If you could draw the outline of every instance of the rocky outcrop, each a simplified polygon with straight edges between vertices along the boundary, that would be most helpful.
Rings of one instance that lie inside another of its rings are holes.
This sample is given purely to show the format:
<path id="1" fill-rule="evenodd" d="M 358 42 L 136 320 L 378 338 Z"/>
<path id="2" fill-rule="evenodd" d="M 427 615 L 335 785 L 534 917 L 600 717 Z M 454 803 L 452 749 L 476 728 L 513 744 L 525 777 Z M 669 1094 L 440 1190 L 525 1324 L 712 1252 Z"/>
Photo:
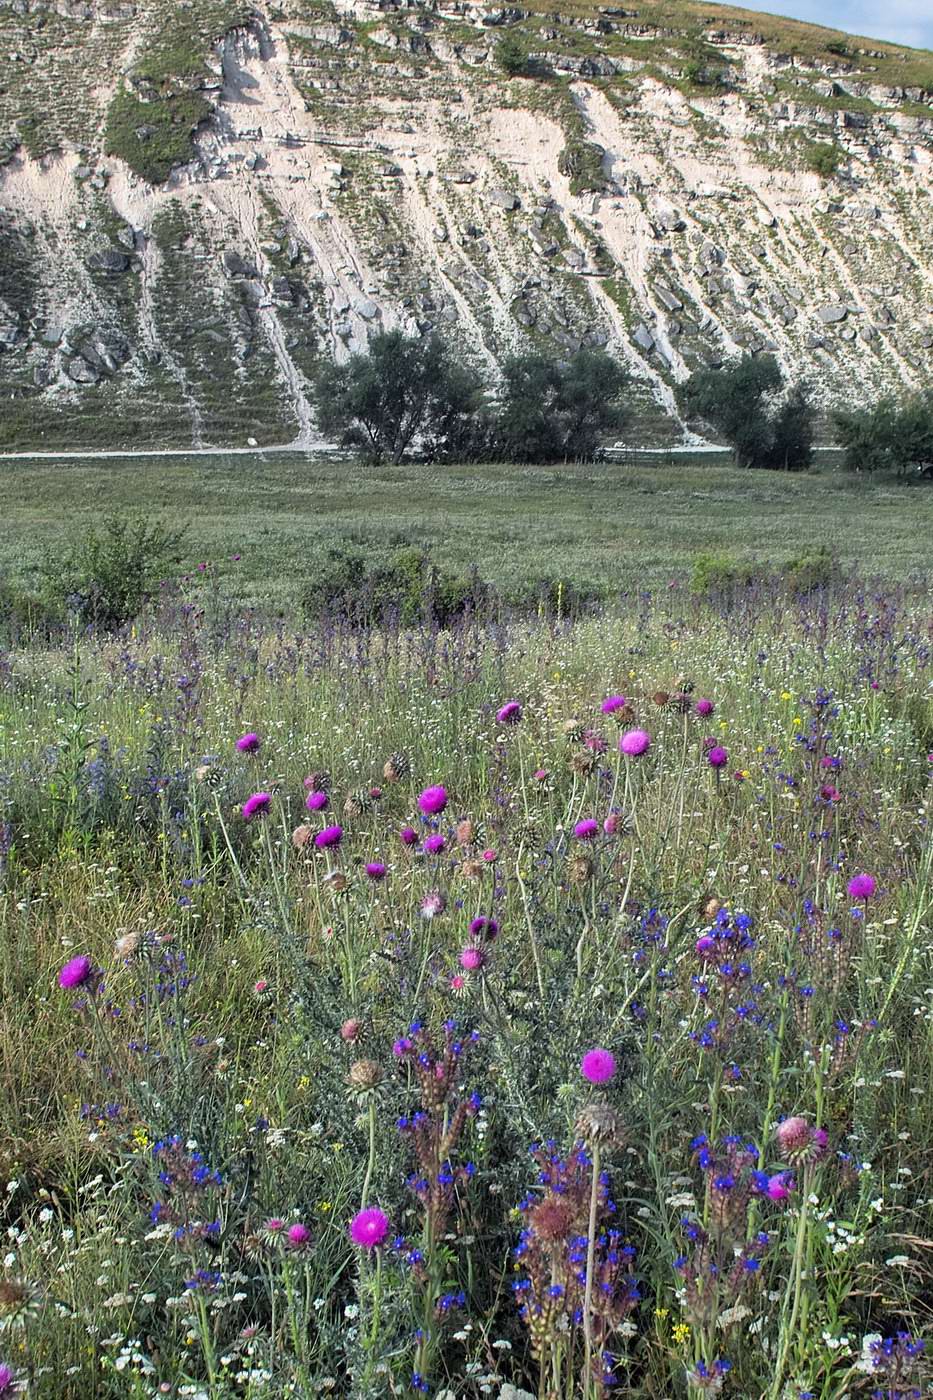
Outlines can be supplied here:
<path id="1" fill-rule="evenodd" d="M 153 12 L 114 3 L 105 24 L 81 22 L 67 70 L 51 41 L 42 73 L 29 64 L 32 85 L 55 80 L 69 102 L 36 104 L 32 121 L 59 122 L 47 153 L 29 154 L 19 137 L 32 98 L 28 82 L 8 82 L 0 94 L 0 364 L 6 385 L 39 416 L 65 410 L 71 428 L 103 410 L 155 437 L 182 430 L 201 440 L 254 433 L 314 440 L 307 382 L 323 358 L 354 353 L 382 328 L 446 336 L 464 356 L 491 370 L 504 355 L 532 345 L 560 353 L 603 345 L 630 370 L 635 413 L 645 435 L 678 436 L 675 387 L 694 369 L 743 351 L 775 354 L 792 377 L 807 377 L 825 402 L 860 401 L 928 381 L 933 364 L 933 228 L 929 216 L 933 123 L 927 94 L 874 77 L 775 51 L 755 27 L 705 26 L 703 42 L 728 51 L 728 82 L 718 82 L 721 54 L 708 52 L 694 88 L 684 83 L 676 28 L 660 30 L 618 5 L 540 19 L 463 0 L 349 3 L 318 15 L 287 0 L 273 20 L 260 14 L 215 43 L 195 90 L 205 109 L 185 158 L 156 186 L 103 147 L 115 96 L 88 75 L 122 71 L 141 100 L 133 122 L 161 142 L 158 83 L 138 81 L 139 60 L 158 43 Z M 495 55 L 505 35 L 525 34 L 529 76 L 505 77 Z M 28 53 L 27 0 L 18 11 L 0 10 L 12 53 Z M 640 59 L 635 37 L 661 39 L 670 60 Z M 813 150 L 829 152 L 826 177 L 811 170 Z"/>

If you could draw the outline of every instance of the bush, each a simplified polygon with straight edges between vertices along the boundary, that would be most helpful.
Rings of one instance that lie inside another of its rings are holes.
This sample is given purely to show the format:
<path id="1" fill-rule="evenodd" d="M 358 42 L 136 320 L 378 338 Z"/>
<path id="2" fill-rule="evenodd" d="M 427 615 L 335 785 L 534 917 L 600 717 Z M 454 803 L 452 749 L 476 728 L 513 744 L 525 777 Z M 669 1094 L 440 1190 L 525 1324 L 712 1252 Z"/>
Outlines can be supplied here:
<path id="1" fill-rule="evenodd" d="M 830 586 L 841 579 L 841 566 L 836 552 L 829 545 L 821 545 L 791 559 L 783 566 L 782 573 L 785 583 L 794 593 L 808 593 Z"/>
<path id="2" fill-rule="evenodd" d="M 740 561 L 727 553 L 705 552 L 696 557 L 693 564 L 690 587 L 692 592 L 703 595 L 723 593 L 748 586 L 754 581 L 755 571 L 750 563 Z"/>
<path id="3" fill-rule="evenodd" d="M 529 54 L 525 42 L 518 33 L 510 32 L 502 36 L 495 49 L 495 61 L 500 70 L 509 76 L 522 76 L 527 75 L 529 66 Z"/>
<path id="4" fill-rule="evenodd" d="M 842 149 L 836 143 L 814 143 L 807 147 L 805 154 L 805 163 L 808 169 L 827 179 L 833 177 L 844 157 Z"/>
<path id="5" fill-rule="evenodd" d="M 799 384 L 785 390 L 781 369 L 773 356 L 747 355 L 720 368 L 697 370 L 680 390 L 680 401 L 687 415 L 704 420 L 723 436 L 732 449 L 735 465 L 742 467 L 803 470 L 809 466 L 812 456 L 813 412 L 804 387 Z"/>
<path id="6" fill-rule="evenodd" d="M 141 518 L 109 517 L 99 530 L 93 529 L 68 549 L 63 557 L 47 554 L 40 571 L 45 599 L 55 608 L 73 613 L 82 623 L 109 630 L 119 627 L 138 615 L 167 564 L 177 562 L 177 549 L 185 533 Z"/>
<path id="7" fill-rule="evenodd" d="M 404 627 L 427 619 L 444 627 L 470 611 L 483 607 L 490 599 L 490 587 L 480 579 L 456 575 L 438 566 L 427 550 L 404 542 L 387 553 L 360 546 L 336 546 L 329 549 L 316 572 L 305 584 L 304 609 L 310 616 L 333 611 L 361 627 L 393 616 Z"/>
<path id="8" fill-rule="evenodd" d="M 587 193 L 600 193 L 606 189 L 607 181 L 603 166 L 605 154 L 604 148 L 598 144 L 580 139 L 569 140 L 562 150 L 558 159 L 558 171 L 570 180 L 570 192 L 575 196 Z"/>

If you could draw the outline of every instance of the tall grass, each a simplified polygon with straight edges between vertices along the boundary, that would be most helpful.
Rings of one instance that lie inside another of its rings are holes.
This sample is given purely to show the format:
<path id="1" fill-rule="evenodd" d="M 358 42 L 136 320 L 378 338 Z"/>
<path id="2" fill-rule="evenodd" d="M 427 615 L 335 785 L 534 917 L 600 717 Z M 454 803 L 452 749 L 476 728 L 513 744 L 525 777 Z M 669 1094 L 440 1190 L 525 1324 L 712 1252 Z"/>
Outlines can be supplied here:
<path id="1" fill-rule="evenodd" d="M 7 1235 L 0 1284 L 0 1360 L 39 1397 L 472 1395 L 821 1397 L 919 1395 L 931 1304 L 931 766 L 930 613 L 925 595 L 850 584 L 793 600 L 748 587 L 727 607 L 665 591 L 579 623 L 464 620 L 453 629 L 351 628 L 329 619 L 303 632 L 227 611 L 211 596 L 165 606 L 119 636 L 26 644 L 0 658 L 1 1191 Z M 618 735 L 640 726 L 651 736 L 643 755 L 621 754 Z M 418 794 L 443 785 L 447 804 L 425 814 Z M 848 892 L 857 872 L 874 878 L 868 897 Z M 269 796 L 247 820 L 242 805 L 257 792 Z M 235 748 L 246 731 L 260 736 L 254 753 Z M 315 839 L 338 824 L 336 845 Z"/>

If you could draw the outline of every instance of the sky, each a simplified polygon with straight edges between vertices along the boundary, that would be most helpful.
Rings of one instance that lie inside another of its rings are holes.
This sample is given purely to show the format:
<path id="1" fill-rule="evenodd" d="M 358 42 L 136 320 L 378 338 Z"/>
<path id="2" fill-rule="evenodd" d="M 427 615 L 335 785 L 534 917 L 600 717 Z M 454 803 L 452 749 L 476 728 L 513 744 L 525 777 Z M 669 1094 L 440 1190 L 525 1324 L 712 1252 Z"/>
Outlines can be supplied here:
<path id="1" fill-rule="evenodd" d="M 741 7 L 795 18 L 857 34 L 923 48 L 933 49 L 933 0 L 764 0 L 732 0 Z"/>

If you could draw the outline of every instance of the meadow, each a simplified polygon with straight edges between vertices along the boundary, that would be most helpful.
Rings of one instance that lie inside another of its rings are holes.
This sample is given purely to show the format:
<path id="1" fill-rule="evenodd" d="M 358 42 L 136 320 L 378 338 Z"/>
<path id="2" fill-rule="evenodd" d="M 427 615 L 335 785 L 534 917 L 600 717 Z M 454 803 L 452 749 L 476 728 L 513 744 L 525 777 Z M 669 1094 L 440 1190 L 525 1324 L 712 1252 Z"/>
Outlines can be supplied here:
<path id="1" fill-rule="evenodd" d="M 553 467 L 400 465 L 358 470 L 341 458 L 264 453 L 254 457 L 224 456 L 51 461 L 0 461 L 4 509 L 0 540 L 0 578 L 28 585 L 45 552 L 58 552 L 71 536 L 99 524 L 102 512 L 136 512 L 187 528 L 183 558 L 192 565 L 207 560 L 220 590 L 240 600 L 293 612 L 312 584 L 320 555 L 338 540 L 381 551 L 402 540 L 430 549 L 439 563 L 462 573 L 474 565 L 505 594 L 520 594 L 545 576 L 605 595 L 622 588 L 657 587 L 688 577 L 698 554 L 723 553 L 767 573 L 821 546 L 829 546 L 847 569 L 857 566 L 900 580 L 921 576 L 930 566 L 933 529 L 933 491 L 921 486 L 857 479 L 833 470 L 831 453 L 820 459 L 829 464 L 804 475 L 733 469 L 724 457 L 680 457 Z"/>
<path id="2" fill-rule="evenodd" d="M 923 1342 L 933 1314 L 933 953 L 931 949 L 933 746 L 930 595 L 915 585 L 847 582 L 802 596 L 751 585 L 728 598 L 641 587 L 581 620 L 462 617 L 453 627 L 350 626 L 331 616 L 300 628 L 244 611 L 195 575 L 117 634 L 24 638 L 0 655 L 0 1184 L 5 1234 L 0 1285 L 0 1394 L 99 1400 L 121 1397 L 499 1397 L 516 1400 L 726 1396 L 767 1400 L 919 1397 L 930 1392 Z M 858 527 L 880 540 L 879 502 Z M 575 497 L 595 508 L 590 469 Z"/>

